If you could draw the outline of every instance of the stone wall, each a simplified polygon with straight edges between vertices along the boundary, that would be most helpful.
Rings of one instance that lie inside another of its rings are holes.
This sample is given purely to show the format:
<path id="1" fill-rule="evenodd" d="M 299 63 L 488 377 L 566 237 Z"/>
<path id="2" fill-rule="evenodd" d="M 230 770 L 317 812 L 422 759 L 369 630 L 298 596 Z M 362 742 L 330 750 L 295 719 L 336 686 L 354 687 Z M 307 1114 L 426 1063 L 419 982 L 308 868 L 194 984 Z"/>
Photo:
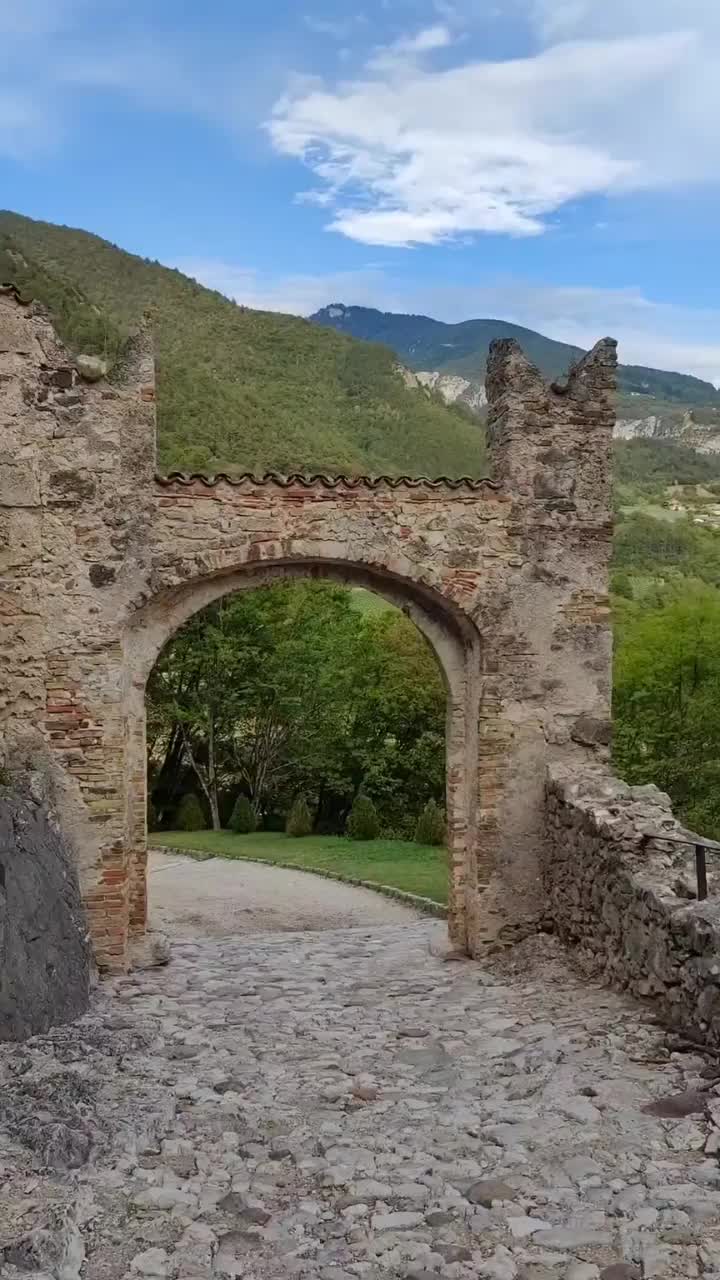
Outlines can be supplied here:
<path id="1" fill-rule="evenodd" d="M 547 834 L 543 855 L 543 878 L 548 913 L 560 937 L 572 950 L 586 972 L 654 1002 L 661 1017 L 706 1041 L 720 1045 L 720 898 L 712 893 L 712 880 L 720 889 L 720 853 L 709 856 L 710 896 L 704 901 L 695 901 L 694 849 L 655 839 L 647 842 L 646 835 L 694 839 L 672 815 L 669 798 L 653 786 L 629 787 L 605 771 L 581 774 L 553 765 L 547 781 Z"/>
<path id="2" fill-rule="evenodd" d="M 120 969 L 128 964 L 130 936 L 146 927 L 145 682 L 160 649 L 187 618 L 219 596 L 281 577 L 319 575 L 370 587 L 407 611 L 435 649 L 448 688 L 447 803 L 452 868 L 449 926 L 455 942 L 473 952 L 501 930 L 531 930 L 542 908 L 539 863 L 543 835 L 544 773 L 551 760 L 582 767 L 608 754 L 611 653 L 607 588 L 610 547 L 609 458 L 613 421 L 615 343 L 601 341 L 561 386 L 548 386 L 514 343 L 494 343 L 487 370 L 493 481 L 375 477 L 275 476 L 155 476 L 154 365 L 149 340 L 141 334 L 111 381 L 89 381 L 57 338 L 44 311 L 5 288 L 0 295 L 0 570 L 0 755 L 50 751 L 60 788 L 64 826 L 74 843 L 98 961 L 103 968 Z"/>
<path id="3" fill-rule="evenodd" d="M 91 958 L 87 922 L 82 905 L 73 855 L 50 807 L 39 775 L 14 775 L 12 781 L 0 780 L 0 1040 L 21 1040 L 79 1016 L 89 1005 Z"/>

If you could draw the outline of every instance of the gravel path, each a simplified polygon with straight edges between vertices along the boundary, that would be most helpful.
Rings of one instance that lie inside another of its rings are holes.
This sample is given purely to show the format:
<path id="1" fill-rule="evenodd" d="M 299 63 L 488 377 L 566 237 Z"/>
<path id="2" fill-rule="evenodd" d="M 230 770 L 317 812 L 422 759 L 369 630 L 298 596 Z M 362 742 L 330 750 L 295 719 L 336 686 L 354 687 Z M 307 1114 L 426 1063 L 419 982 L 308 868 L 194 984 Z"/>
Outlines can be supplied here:
<path id="1" fill-rule="evenodd" d="M 302 872 L 252 863 L 216 858 L 203 862 L 180 856 L 152 851 L 149 856 L 149 906 L 151 927 L 171 934 L 173 938 L 217 938 L 255 933 L 322 930 L 374 925 L 411 923 L 419 917 L 415 910 L 373 892 Z"/>
<path id="2" fill-rule="evenodd" d="M 669 1050 L 644 1007 L 579 979 L 553 941 L 539 939 L 493 961 L 445 963 L 432 952 L 435 922 L 176 942 L 169 967 L 103 983 L 86 1018 L 22 1045 L 0 1045 L 0 1280 L 169 1280 L 695 1280 L 720 1280 L 720 1100 L 699 1056 Z"/>

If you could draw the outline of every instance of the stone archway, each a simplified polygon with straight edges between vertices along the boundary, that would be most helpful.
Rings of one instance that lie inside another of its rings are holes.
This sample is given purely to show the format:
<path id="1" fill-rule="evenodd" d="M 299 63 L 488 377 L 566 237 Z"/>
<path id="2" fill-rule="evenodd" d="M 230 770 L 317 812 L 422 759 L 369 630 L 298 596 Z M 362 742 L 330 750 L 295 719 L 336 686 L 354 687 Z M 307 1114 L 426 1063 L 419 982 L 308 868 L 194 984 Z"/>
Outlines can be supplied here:
<path id="1" fill-rule="evenodd" d="M 539 865 L 545 839 L 544 780 L 548 764 L 585 765 L 608 755 L 611 648 L 607 591 L 611 528 L 610 479 L 615 343 L 605 339 L 573 369 L 566 384 L 549 386 L 513 342 L 494 343 L 488 366 L 489 438 L 494 480 L 321 476 L 156 476 L 155 467 L 154 369 L 150 342 L 140 334 L 113 383 L 84 383 L 41 308 L 26 304 L 9 288 L 0 291 L 0 428 L 6 452 L 0 476 L 0 622 L 4 655 L 0 675 L 0 741 L 4 761 L 28 759 L 51 773 L 64 828 L 74 845 L 98 963 L 111 971 L 127 966 L 130 925 L 143 926 L 137 871 L 145 840 L 144 720 L 138 708 L 152 656 L 183 619 L 213 598 L 269 574 L 316 571 L 367 582 L 406 607 L 436 647 L 450 687 L 454 721 L 449 779 L 458 856 L 453 928 L 472 953 L 503 928 L 528 930 L 544 911 Z"/>
<path id="2" fill-rule="evenodd" d="M 408 615 L 432 647 L 444 680 L 447 694 L 446 743 L 446 808 L 448 823 L 449 881 L 449 934 L 457 948 L 467 947 L 467 927 L 465 917 L 466 885 L 477 881 L 474 859 L 478 802 L 477 737 L 480 693 L 478 675 L 481 668 L 481 639 L 473 622 L 436 593 L 357 561 L 336 558 L 250 563 L 228 573 L 191 581 L 187 586 L 162 593 L 132 615 L 123 637 L 129 778 L 125 842 L 129 857 L 130 935 L 143 934 L 147 923 L 147 874 L 145 694 L 147 679 L 160 652 L 182 624 L 204 607 L 226 595 L 263 586 L 280 579 L 320 577 L 367 588 L 388 600 Z"/>

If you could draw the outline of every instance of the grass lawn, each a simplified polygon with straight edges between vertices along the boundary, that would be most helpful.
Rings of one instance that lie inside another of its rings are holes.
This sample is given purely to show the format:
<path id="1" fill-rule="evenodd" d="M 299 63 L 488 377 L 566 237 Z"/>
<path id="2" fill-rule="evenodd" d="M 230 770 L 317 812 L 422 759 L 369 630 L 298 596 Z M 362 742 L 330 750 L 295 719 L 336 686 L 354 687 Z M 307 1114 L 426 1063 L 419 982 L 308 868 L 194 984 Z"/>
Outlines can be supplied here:
<path id="1" fill-rule="evenodd" d="M 447 853 L 445 849 L 396 840 L 352 841 L 340 836 L 313 836 L 294 838 L 281 833 L 262 832 L 249 835 L 237 835 L 228 831 L 150 832 L 148 842 L 151 847 L 167 846 L 232 859 L 250 858 L 270 863 L 290 863 L 295 866 L 329 871 L 344 876 L 386 884 L 446 904 L 448 897 Z"/>

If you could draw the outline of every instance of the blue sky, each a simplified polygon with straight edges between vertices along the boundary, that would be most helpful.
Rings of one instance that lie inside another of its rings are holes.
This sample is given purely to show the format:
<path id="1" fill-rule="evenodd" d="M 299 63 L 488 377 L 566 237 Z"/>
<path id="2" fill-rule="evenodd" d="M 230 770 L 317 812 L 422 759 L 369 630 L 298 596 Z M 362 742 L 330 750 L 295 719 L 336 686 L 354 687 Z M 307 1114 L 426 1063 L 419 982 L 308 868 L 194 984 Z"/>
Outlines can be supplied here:
<path id="1" fill-rule="evenodd" d="M 182 268 L 247 304 L 307 314 L 330 300 L 427 313 L 452 321 L 479 315 L 501 316 L 585 346 L 607 331 L 620 338 L 622 359 L 692 372 L 720 382 L 720 318 L 718 250 L 720 207 L 720 0 L 309 0 L 188 0 L 0 0 L 0 206 L 97 232 L 130 250 Z"/>

